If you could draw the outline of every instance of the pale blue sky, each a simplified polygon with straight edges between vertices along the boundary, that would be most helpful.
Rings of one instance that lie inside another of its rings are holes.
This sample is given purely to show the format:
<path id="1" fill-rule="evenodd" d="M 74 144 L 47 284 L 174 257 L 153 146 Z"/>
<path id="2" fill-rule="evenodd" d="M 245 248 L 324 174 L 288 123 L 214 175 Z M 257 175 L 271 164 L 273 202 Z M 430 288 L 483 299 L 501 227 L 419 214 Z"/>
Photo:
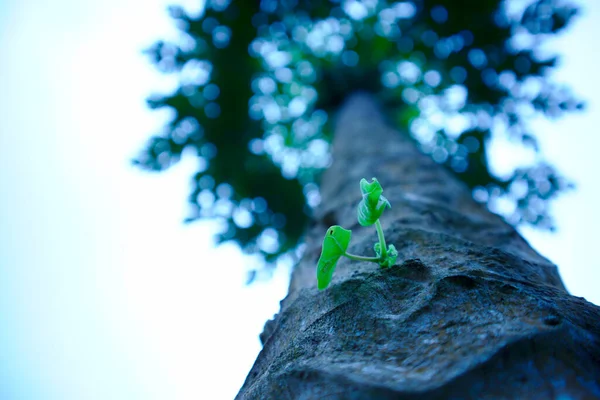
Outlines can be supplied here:
<path id="1" fill-rule="evenodd" d="M 151 175 L 132 168 L 129 161 L 149 135 L 159 129 L 167 115 L 146 110 L 144 98 L 152 92 L 172 87 L 173 82 L 157 74 L 140 52 L 156 39 L 176 34 L 165 12 L 168 0 L 107 0 L 100 2 L 68 0 L 4 0 L 0 5 L 0 183 L 3 190 L 0 203 L 0 398 L 8 400 L 152 399 L 230 399 L 236 393 L 259 350 L 258 335 L 265 320 L 275 312 L 286 290 L 287 272 L 281 269 L 272 282 L 245 287 L 245 261 L 233 246 L 211 249 L 211 224 L 182 225 L 189 178 L 195 167 L 195 159 L 186 159 L 166 174 Z M 600 3 L 589 0 L 585 14 L 566 35 L 550 47 L 566 55 L 555 79 L 569 84 L 590 104 L 587 113 L 537 125 L 544 153 L 578 184 L 578 190 L 560 199 L 554 206 L 559 232 L 553 235 L 525 230 L 525 234 L 536 248 L 559 265 L 562 276 L 572 293 L 599 304 L 596 226 L 600 224 L 598 179 L 594 172 L 600 146 L 595 127 L 600 125 L 600 77 L 598 65 Z"/>

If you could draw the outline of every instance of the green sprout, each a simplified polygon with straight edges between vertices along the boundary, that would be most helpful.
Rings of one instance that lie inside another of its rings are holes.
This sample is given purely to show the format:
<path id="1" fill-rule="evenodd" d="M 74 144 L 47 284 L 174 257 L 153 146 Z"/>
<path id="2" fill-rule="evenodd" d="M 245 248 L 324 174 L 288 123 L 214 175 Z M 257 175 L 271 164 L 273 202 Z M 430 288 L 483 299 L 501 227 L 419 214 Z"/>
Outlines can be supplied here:
<path id="1" fill-rule="evenodd" d="M 360 225 L 365 226 L 375 225 L 379 241 L 373 246 L 377 257 L 370 257 L 354 255 L 347 252 L 351 238 L 352 232 L 338 225 L 332 226 L 328 229 L 323 242 L 321 255 L 317 264 L 317 275 L 318 289 L 325 289 L 331 281 L 338 260 L 343 256 L 356 261 L 366 261 L 378 263 L 382 267 L 390 267 L 395 264 L 398 254 L 394 245 L 387 246 L 381 224 L 379 219 L 386 208 L 391 208 L 389 201 L 382 195 L 383 190 L 381 185 L 375 177 L 370 183 L 364 177 L 360 182 L 360 189 L 363 197 L 358 206 L 357 218 Z"/>

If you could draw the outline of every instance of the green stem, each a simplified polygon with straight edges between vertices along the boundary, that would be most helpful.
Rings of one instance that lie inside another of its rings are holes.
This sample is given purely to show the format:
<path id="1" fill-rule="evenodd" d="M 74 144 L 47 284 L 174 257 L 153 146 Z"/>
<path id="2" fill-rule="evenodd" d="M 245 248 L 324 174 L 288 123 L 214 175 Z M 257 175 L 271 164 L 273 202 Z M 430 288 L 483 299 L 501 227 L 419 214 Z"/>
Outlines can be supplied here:
<path id="1" fill-rule="evenodd" d="M 381 259 L 384 260 L 387 258 L 387 249 L 383 230 L 379 219 L 377 219 L 375 223 L 376 228 L 378 236 L 381 249 Z"/>
<path id="2" fill-rule="evenodd" d="M 343 255 L 348 258 L 352 260 L 359 261 L 365 261 L 378 263 L 382 259 L 378 257 L 372 257 L 360 256 L 348 253 L 344 253 Z"/>

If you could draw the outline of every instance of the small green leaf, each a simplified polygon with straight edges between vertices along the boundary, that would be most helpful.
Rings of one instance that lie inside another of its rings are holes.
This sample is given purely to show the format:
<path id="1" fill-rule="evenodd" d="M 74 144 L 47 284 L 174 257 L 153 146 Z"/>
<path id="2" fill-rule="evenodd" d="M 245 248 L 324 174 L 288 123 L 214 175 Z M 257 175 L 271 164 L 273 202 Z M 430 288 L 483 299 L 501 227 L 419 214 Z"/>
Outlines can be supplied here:
<path id="1" fill-rule="evenodd" d="M 381 244 L 378 242 L 374 244 L 374 250 L 378 258 L 381 258 Z"/>
<path id="2" fill-rule="evenodd" d="M 372 178 L 372 182 L 369 183 L 364 177 L 360 182 L 360 187 L 363 198 L 359 204 L 357 212 L 358 216 L 358 222 L 363 226 L 369 226 L 374 224 L 378 220 L 386 207 L 392 208 L 389 202 L 382 194 L 383 190 L 381 185 L 376 178 Z"/>
<path id="3" fill-rule="evenodd" d="M 398 256 L 398 252 L 393 244 L 390 244 L 387 248 L 387 254 L 385 259 L 379 262 L 380 266 L 385 267 L 390 267 L 395 265 Z M 375 252 L 378 257 L 381 257 L 381 247 L 380 243 L 375 243 L 374 248 Z"/>
<path id="4" fill-rule="evenodd" d="M 390 267 L 394 265 L 395 265 L 398 256 L 398 252 L 393 244 L 390 244 L 387 249 L 387 255 L 386 259 L 379 264 L 383 267 Z"/>
<path id="5" fill-rule="evenodd" d="M 329 228 L 323 242 L 321 255 L 318 261 L 317 268 L 317 274 L 318 288 L 321 290 L 326 288 L 329 284 L 332 278 L 337 262 L 341 256 L 345 254 L 351 239 L 351 231 L 336 225 Z"/>

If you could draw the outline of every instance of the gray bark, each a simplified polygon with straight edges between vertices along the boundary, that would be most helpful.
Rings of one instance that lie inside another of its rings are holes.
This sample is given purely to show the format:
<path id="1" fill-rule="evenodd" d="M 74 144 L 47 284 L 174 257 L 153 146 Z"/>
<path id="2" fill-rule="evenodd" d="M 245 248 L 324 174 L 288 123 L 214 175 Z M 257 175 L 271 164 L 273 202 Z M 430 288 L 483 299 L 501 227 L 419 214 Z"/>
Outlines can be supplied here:
<path id="1" fill-rule="evenodd" d="M 337 118 L 333 152 L 334 162 L 322 179 L 322 206 L 306 236 L 307 252 L 294 270 L 287 297 L 281 301 L 281 311 L 266 324 L 261 339 L 265 344 L 237 397 L 238 399 L 582 399 L 600 398 L 600 308 L 567 292 L 554 265 L 534 251 L 514 228 L 473 200 L 469 190 L 429 158 L 418 152 L 412 143 L 387 125 L 374 100 L 366 94 L 356 94 L 343 106 Z M 385 270 L 375 264 L 341 259 L 328 290 L 317 291 L 315 269 L 323 237 L 329 225 L 338 224 L 353 231 L 349 253 L 374 256 L 372 246 L 377 239 L 375 228 L 358 226 L 355 208 L 360 200 L 359 179 L 377 177 L 393 207 L 381 219 L 388 243 L 393 243 L 400 253 L 396 265 Z"/>

